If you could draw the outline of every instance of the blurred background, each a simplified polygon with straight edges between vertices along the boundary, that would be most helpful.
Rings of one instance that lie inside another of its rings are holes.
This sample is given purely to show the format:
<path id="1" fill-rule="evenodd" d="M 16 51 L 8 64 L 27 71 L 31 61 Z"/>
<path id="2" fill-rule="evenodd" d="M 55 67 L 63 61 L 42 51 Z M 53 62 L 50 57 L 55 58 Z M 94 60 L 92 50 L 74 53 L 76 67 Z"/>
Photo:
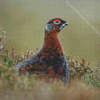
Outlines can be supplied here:
<path id="1" fill-rule="evenodd" d="M 80 60 L 82 59 L 80 58 L 85 58 L 87 62 L 91 61 L 91 67 L 92 67 L 94 71 L 97 67 L 97 63 L 100 59 L 100 36 L 76 13 L 67 3 L 66 5 L 66 0 L 0 0 L 0 28 L 5 28 L 3 29 L 7 32 L 7 36 L 12 38 L 13 39 L 8 39 L 8 41 L 5 46 L 5 49 L 7 49 L 11 50 L 12 45 L 14 44 L 16 53 L 21 53 L 26 51 L 26 47 L 33 50 L 34 51 L 38 46 L 39 50 L 42 47 L 44 38 L 44 32 L 46 23 L 51 19 L 56 17 L 68 21 L 69 25 L 69 26 L 66 27 L 60 32 L 59 37 L 63 46 L 66 56 L 72 55 Z M 83 0 L 70 0 L 69 3 L 79 11 L 81 15 L 85 17 L 90 23 L 93 27 L 95 27 L 100 33 L 99 23 L 100 25 L 100 1 L 98 0 L 87 0 L 89 1 Z"/>

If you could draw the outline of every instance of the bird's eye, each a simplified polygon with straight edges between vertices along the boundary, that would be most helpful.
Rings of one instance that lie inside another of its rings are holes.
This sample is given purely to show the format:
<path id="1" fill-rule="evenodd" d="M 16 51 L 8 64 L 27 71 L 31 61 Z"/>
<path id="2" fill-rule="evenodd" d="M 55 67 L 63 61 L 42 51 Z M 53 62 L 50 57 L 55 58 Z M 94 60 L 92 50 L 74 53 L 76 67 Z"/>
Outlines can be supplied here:
<path id="1" fill-rule="evenodd" d="M 60 24 L 60 21 L 54 21 L 54 24 Z"/>
<path id="2" fill-rule="evenodd" d="M 55 19 L 53 20 L 54 24 L 60 24 L 61 20 L 59 19 Z"/>

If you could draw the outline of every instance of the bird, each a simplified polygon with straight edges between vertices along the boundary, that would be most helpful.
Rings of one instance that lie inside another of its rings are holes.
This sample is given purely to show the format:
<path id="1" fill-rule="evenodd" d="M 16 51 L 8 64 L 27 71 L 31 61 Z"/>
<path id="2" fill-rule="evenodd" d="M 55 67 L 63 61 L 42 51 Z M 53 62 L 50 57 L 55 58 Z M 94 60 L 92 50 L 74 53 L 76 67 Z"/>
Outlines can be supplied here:
<path id="1" fill-rule="evenodd" d="M 27 59 L 26 59 L 23 61 L 14 66 L 14 69 L 18 71 L 19 73 L 24 70 L 26 72 L 32 73 L 33 72 L 38 71 L 42 72 L 41 71 L 45 73 L 50 76 L 56 77 L 57 76 L 64 76 L 64 80 L 66 84 L 69 80 L 69 72 L 68 65 L 67 63 L 65 54 L 58 35 L 61 30 L 66 26 L 70 24 L 67 21 L 63 20 L 60 18 L 54 18 L 50 20 L 49 20 L 46 25 L 45 28 L 44 42 L 42 48 L 34 55 Z"/>

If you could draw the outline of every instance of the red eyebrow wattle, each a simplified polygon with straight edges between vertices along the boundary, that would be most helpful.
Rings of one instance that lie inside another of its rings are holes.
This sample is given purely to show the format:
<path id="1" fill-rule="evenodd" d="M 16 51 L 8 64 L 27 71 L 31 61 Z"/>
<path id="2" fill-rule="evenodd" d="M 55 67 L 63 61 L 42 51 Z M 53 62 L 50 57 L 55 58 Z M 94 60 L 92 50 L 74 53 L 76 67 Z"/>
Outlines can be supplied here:
<path id="1" fill-rule="evenodd" d="M 59 19 L 54 19 L 53 22 L 57 21 L 61 22 L 61 20 Z"/>

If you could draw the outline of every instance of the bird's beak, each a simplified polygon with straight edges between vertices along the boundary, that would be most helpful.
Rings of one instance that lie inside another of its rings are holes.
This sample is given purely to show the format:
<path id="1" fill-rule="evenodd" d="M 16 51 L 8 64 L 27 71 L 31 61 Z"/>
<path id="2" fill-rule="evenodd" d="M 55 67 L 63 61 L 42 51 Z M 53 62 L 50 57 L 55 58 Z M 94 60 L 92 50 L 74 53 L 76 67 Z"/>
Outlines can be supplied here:
<path id="1" fill-rule="evenodd" d="M 70 24 L 67 22 L 63 23 L 65 24 L 65 26 Z"/>
<path id="2" fill-rule="evenodd" d="M 65 22 L 65 24 L 64 22 L 60 28 L 60 30 L 64 28 L 66 26 L 70 24 L 67 22 Z"/>

